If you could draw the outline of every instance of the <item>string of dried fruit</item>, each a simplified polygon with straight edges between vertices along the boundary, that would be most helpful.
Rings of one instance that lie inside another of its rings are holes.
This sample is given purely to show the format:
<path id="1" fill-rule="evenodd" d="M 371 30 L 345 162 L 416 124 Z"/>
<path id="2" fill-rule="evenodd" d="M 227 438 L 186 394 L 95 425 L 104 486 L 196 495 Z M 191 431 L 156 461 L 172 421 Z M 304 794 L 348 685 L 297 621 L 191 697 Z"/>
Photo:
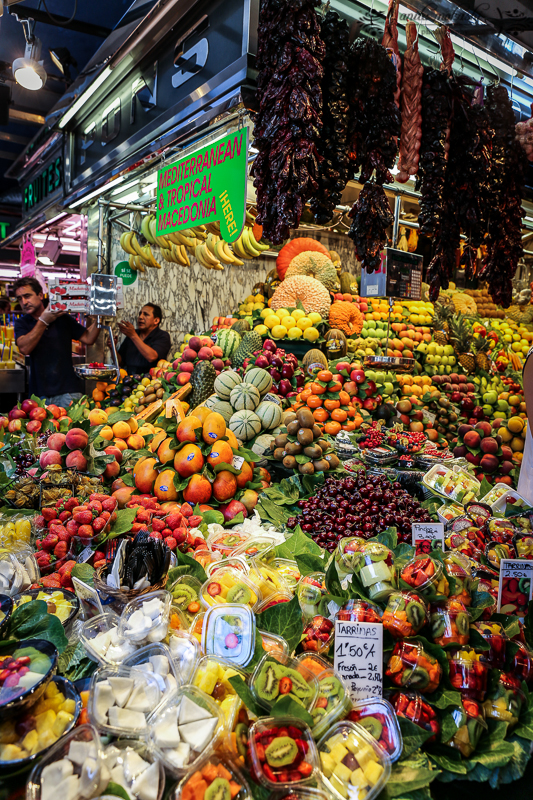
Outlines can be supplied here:
<path id="1" fill-rule="evenodd" d="M 421 63 L 418 46 L 418 35 L 416 26 L 414 22 L 408 21 L 406 25 L 406 50 L 404 56 L 404 64 L 401 87 L 401 130 L 399 164 L 399 174 L 395 177 L 398 182 L 405 183 L 411 175 L 416 175 L 418 170 L 419 155 L 422 132 L 422 89 L 424 69 Z"/>
<path id="2" fill-rule="evenodd" d="M 319 164 L 318 189 L 310 204 L 317 223 L 324 224 L 331 220 L 335 207 L 340 201 L 342 193 L 353 171 L 348 153 L 348 147 L 350 116 L 351 109 L 348 100 L 348 76 L 350 57 L 349 26 L 336 12 L 329 10 L 322 23 L 320 33 L 325 45 L 326 53 L 323 64 L 324 76 L 322 83 L 323 103 L 323 128 L 318 149 L 324 160 Z"/>
<path id="3" fill-rule="evenodd" d="M 393 222 L 393 217 L 388 200 L 382 186 L 372 182 L 367 182 L 364 186 L 357 201 L 353 206 L 349 214 L 353 221 L 348 234 L 354 243 L 357 257 L 361 262 L 362 267 L 370 273 L 378 269 L 381 262 L 381 251 L 386 243 L 386 232 Z"/>
<path id="4" fill-rule="evenodd" d="M 396 80 L 397 82 L 395 94 L 395 101 L 397 106 L 400 107 L 400 98 L 402 74 L 402 66 L 398 42 L 398 30 L 397 26 L 399 7 L 399 0 L 389 0 L 389 5 L 385 22 L 384 35 L 382 41 L 382 46 L 388 50 L 392 62 L 396 70 Z"/>
<path id="5" fill-rule="evenodd" d="M 315 192 L 318 186 L 318 166 L 321 159 L 317 147 L 322 126 L 322 95 L 320 84 L 323 77 L 322 62 L 325 52 L 315 8 L 316 0 L 262 0 L 259 13 L 257 66 L 259 109 L 254 126 L 255 146 L 259 152 L 254 164 L 254 184 L 257 194 L 257 222 L 263 226 L 264 236 L 277 245 L 289 237 L 291 228 L 297 228 L 306 202 Z"/>
<path id="6" fill-rule="evenodd" d="M 512 300 L 512 280 L 523 251 L 521 235 L 522 209 L 527 158 L 515 136 L 515 119 L 511 101 L 505 88 L 500 85 L 490 85 L 487 91 L 486 105 L 491 125 L 494 129 L 491 184 L 492 196 L 491 212 L 489 218 L 487 255 L 482 267 L 480 277 L 488 282 L 491 296 L 495 303 L 508 307 Z"/>

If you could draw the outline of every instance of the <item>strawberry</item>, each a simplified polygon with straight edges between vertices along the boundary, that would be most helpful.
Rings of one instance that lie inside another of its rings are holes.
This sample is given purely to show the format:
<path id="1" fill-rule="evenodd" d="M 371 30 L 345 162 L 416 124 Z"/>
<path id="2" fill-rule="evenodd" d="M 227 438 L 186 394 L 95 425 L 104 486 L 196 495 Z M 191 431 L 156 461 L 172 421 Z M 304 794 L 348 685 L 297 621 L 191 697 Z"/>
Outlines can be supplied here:
<path id="1" fill-rule="evenodd" d="M 92 524 L 93 529 L 95 533 L 98 533 L 104 529 L 107 523 L 108 522 L 104 518 L 99 516 L 100 517 L 96 517 Z"/>
<path id="2" fill-rule="evenodd" d="M 153 531 L 149 534 L 150 536 L 150 538 L 159 539 L 157 540 L 162 540 L 162 534 L 159 532 Z"/>
<path id="3" fill-rule="evenodd" d="M 61 582 L 57 572 L 43 578 L 41 582 L 44 588 L 52 588 L 57 589 L 61 588 Z"/>
<path id="4" fill-rule="evenodd" d="M 96 511 L 98 515 L 102 512 L 103 509 L 102 504 L 99 500 L 94 500 L 90 502 L 88 506 L 91 510 Z"/>
<path id="5" fill-rule="evenodd" d="M 176 540 L 178 544 L 182 544 L 183 542 L 187 541 L 188 537 L 188 532 L 186 527 L 181 527 L 173 530 L 172 534 Z"/>
<path id="6" fill-rule="evenodd" d="M 50 526 L 49 531 L 49 533 L 54 534 L 58 536 L 61 534 L 66 534 L 68 533 L 65 526 L 54 521 Z"/>
<path id="7" fill-rule="evenodd" d="M 71 519 L 67 522 L 66 526 L 66 530 L 70 537 L 76 535 L 80 527 L 77 522 L 76 522 L 72 519 Z"/>
<path id="8" fill-rule="evenodd" d="M 153 519 L 152 524 L 152 528 L 154 532 L 162 532 L 167 526 L 163 520 L 157 519 Z"/>
<path id="9" fill-rule="evenodd" d="M 137 533 L 141 530 L 146 530 L 146 525 L 144 524 L 135 522 L 134 524 L 133 522 L 131 529 L 132 533 L 136 534 Z"/>
<path id="10" fill-rule="evenodd" d="M 108 495 L 101 493 L 92 493 L 89 498 L 89 502 L 93 503 L 91 502 L 97 501 L 101 503 L 105 501 L 109 500 L 109 495 Z"/>
<path id="11" fill-rule="evenodd" d="M 106 558 L 104 552 L 97 550 L 94 554 L 94 562 L 99 561 Z"/>
<path id="12" fill-rule="evenodd" d="M 171 530 L 175 530 L 175 529 L 180 527 L 183 523 L 183 515 L 179 512 L 173 512 L 168 515 L 165 520 L 166 524 Z"/>
<path id="13" fill-rule="evenodd" d="M 137 511 L 136 518 L 136 522 L 142 523 L 146 525 L 150 523 L 152 515 L 149 510 L 143 509 L 142 508 Z"/>
<path id="14" fill-rule="evenodd" d="M 194 540 L 193 545 L 195 549 L 201 548 L 205 548 L 207 546 L 205 541 L 204 539 L 200 537 L 196 537 Z"/>
<path id="15" fill-rule="evenodd" d="M 46 521 L 43 515 L 37 515 L 34 519 L 35 526 L 39 529 L 42 528 L 46 527 Z"/>
<path id="16" fill-rule="evenodd" d="M 85 524 L 79 527 L 77 535 L 83 538 L 92 538 L 94 535 L 94 531 L 91 525 Z"/>
<path id="17" fill-rule="evenodd" d="M 116 521 L 117 517 L 117 512 L 115 511 L 113 512 L 112 513 L 110 519 L 112 524 Z"/>
<path id="18" fill-rule="evenodd" d="M 81 525 L 90 525 L 93 520 L 93 515 L 91 511 L 87 509 L 82 510 L 73 512 L 73 517 L 74 521 Z"/>
<path id="19" fill-rule="evenodd" d="M 72 569 L 76 564 L 77 562 L 74 560 L 69 560 L 62 565 L 58 571 L 60 576 L 62 576 L 66 574 L 70 576 Z"/>
<path id="20" fill-rule="evenodd" d="M 36 559 L 39 567 L 43 567 L 48 566 L 51 562 L 51 558 L 50 553 L 41 551 L 37 554 Z"/>
<path id="21" fill-rule="evenodd" d="M 67 531 L 65 530 L 63 531 L 58 531 L 57 534 L 59 541 L 60 542 L 64 542 L 68 543 L 69 542 L 71 538 Z"/>
<path id="22" fill-rule="evenodd" d="M 54 551 L 54 555 L 59 559 L 64 558 L 67 554 L 68 550 L 68 546 L 67 542 L 63 541 L 59 541 L 57 545 L 55 546 Z"/>
<path id="23" fill-rule="evenodd" d="M 161 532 L 163 540 L 164 539 L 166 539 L 168 537 L 173 535 L 173 533 L 170 528 L 166 528 L 166 526 Z"/>
<path id="24" fill-rule="evenodd" d="M 177 546 L 177 542 L 175 538 L 173 536 L 169 536 L 165 539 L 165 543 L 170 550 L 175 550 Z"/>
<path id="25" fill-rule="evenodd" d="M 63 588 L 71 591 L 75 590 L 70 575 L 63 575 L 60 580 L 61 586 Z"/>
<path id="26" fill-rule="evenodd" d="M 186 503 L 182 504 L 181 509 L 181 514 L 186 517 L 191 517 L 193 514 L 193 509 L 190 504 L 186 502 Z"/>
<path id="27" fill-rule="evenodd" d="M 48 552 L 52 552 L 58 543 L 59 539 L 57 535 L 49 533 L 42 542 L 42 549 Z"/>
<path id="28" fill-rule="evenodd" d="M 108 520 L 109 520 L 111 516 L 111 512 L 103 510 L 100 516 L 107 521 Z"/>
<path id="29" fill-rule="evenodd" d="M 50 521 L 57 518 L 58 514 L 57 513 L 57 509 L 55 508 L 43 508 L 42 511 L 42 515 L 46 521 Z"/>
<path id="30" fill-rule="evenodd" d="M 202 517 L 199 515 L 194 515 L 190 517 L 189 517 L 187 521 L 188 525 L 192 528 L 195 528 L 199 526 L 202 522 Z"/>
<path id="31" fill-rule="evenodd" d="M 59 517 L 59 521 L 63 522 L 69 519 L 72 515 L 70 511 L 64 510 L 60 512 Z"/>
<path id="32" fill-rule="evenodd" d="M 71 514 L 73 510 L 78 504 L 78 499 L 73 497 L 66 500 L 64 504 L 64 509 L 71 512 Z"/>
<path id="33" fill-rule="evenodd" d="M 35 543 L 35 548 L 36 546 L 37 551 L 40 551 L 42 546 L 42 541 L 41 539 L 37 539 Z"/>
<path id="34" fill-rule="evenodd" d="M 103 510 L 108 512 L 112 512 L 116 510 L 117 502 L 115 498 L 111 497 L 107 497 L 103 502 L 102 500 L 102 508 Z"/>

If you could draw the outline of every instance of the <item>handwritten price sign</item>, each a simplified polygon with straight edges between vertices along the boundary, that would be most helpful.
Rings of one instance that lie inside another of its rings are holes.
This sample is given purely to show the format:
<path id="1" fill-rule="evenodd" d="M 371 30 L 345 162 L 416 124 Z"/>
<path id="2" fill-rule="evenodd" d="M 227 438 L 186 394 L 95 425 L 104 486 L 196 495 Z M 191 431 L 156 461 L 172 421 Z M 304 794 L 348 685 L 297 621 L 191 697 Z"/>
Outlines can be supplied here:
<path id="1" fill-rule="evenodd" d="M 533 562 L 513 559 L 501 559 L 500 564 L 500 575 L 497 612 L 522 617 L 526 614 L 529 602 L 532 596 L 533 582 Z"/>
<path id="2" fill-rule="evenodd" d="M 444 527 L 443 523 L 412 523 L 412 543 L 416 550 L 416 554 L 424 553 L 428 554 L 433 550 L 437 548 L 444 551 Z"/>
<path id="3" fill-rule="evenodd" d="M 349 694 L 354 701 L 374 697 L 381 697 L 383 688 L 383 626 L 378 623 L 355 623 L 336 620 L 334 666 L 347 685 Z"/>

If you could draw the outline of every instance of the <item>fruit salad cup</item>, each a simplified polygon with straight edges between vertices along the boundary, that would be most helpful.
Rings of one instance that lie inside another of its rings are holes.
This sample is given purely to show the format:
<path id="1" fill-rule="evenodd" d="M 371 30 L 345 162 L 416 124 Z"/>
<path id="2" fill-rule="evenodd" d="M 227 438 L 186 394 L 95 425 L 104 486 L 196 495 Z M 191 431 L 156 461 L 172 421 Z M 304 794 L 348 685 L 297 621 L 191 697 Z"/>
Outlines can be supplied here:
<path id="1" fill-rule="evenodd" d="M 446 574 L 454 579 L 450 584 L 450 589 L 449 598 L 457 600 L 461 602 L 468 608 L 471 604 L 471 589 L 472 579 L 469 559 L 459 552 L 452 551 L 446 554 L 444 559 Z"/>
<path id="2" fill-rule="evenodd" d="M 449 584 L 443 569 L 441 562 L 433 559 L 428 556 L 416 556 L 394 573 L 411 587 L 424 596 L 439 595 L 448 595 L 449 591 Z"/>
<path id="3" fill-rule="evenodd" d="M 209 536 L 207 542 L 208 546 L 211 551 L 219 553 L 222 557 L 228 557 L 232 555 L 236 549 L 245 544 L 250 538 L 249 534 L 237 531 L 233 531 L 221 530 Z"/>
<path id="4" fill-rule="evenodd" d="M 390 701 L 397 716 L 402 717 L 409 720 L 426 731 L 433 735 L 426 742 L 435 741 L 440 732 L 440 724 L 436 713 L 432 707 L 426 702 L 422 696 L 415 692 L 395 692 L 390 695 Z"/>
<path id="5" fill-rule="evenodd" d="M 299 654 L 296 658 L 300 666 L 301 666 L 317 677 L 321 675 L 326 670 L 331 669 L 331 662 L 320 655 L 310 652 L 309 652 Z"/>
<path id="6" fill-rule="evenodd" d="M 490 668 L 503 669 L 505 664 L 507 637 L 501 623 L 491 621 L 487 622 L 478 622 L 474 623 L 475 628 L 489 646 L 489 650 L 481 652 L 481 660 Z"/>
<path id="7" fill-rule="evenodd" d="M 223 658 L 237 666 L 246 666 L 252 659 L 255 646 L 255 617 L 249 606 L 234 604 L 226 604 L 213 607 L 206 612 L 202 633 L 202 649 L 206 655 L 212 655 Z"/>
<path id="8" fill-rule="evenodd" d="M 339 542 L 334 554 L 337 570 L 341 579 L 343 579 L 354 572 L 357 564 L 360 558 L 360 547 L 365 544 L 365 540 L 360 537 L 353 536 L 342 538 Z"/>
<path id="9" fill-rule="evenodd" d="M 196 616 L 191 624 L 189 632 L 198 642 L 200 646 L 202 642 L 202 636 L 205 617 L 205 611 L 201 611 Z"/>
<path id="10" fill-rule="evenodd" d="M 269 567 L 277 572 L 285 581 L 291 592 L 294 592 L 301 578 L 301 575 L 296 561 L 289 559 L 279 558 L 275 558 L 268 561 Z"/>
<path id="11" fill-rule="evenodd" d="M 264 600 L 268 600 L 272 596 L 277 593 L 286 594 L 290 594 L 290 590 L 282 576 L 269 566 L 256 559 L 250 560 L 250 568 L 247 576 L 249 581 L 260 590 Z"/>
<path id="12" fill-rule="evenodd" d="M 252 676 L 250 684 L 252 692 L 259 704 L 268 709 L 283 695 L 288 695 L 307 709 L 312 707 L 318 692 L 318 683 L 315 674 L 310 671 L 298 660 L 290 658 L 285 654 L 275 650 L 261 659 Z"/>
<path id="13" fill-rule="evenodd" d="M 200 612 L 202 607 L 199 598 L 201 587 L 201 583 L 195 578 L 189 575 L 185 575 L 180 577 L 171 585 L 167 587 L 172 596 L 172 605 L 177 607 L 182 613 L 190 626 L 195 616 Z"/>
<path id="14" fill-rule="evenodd" d="M 225 557 L 217 561 L 210 563 L 205 569 L 207 577 L 211 578 L 215 574 L 218 569 L 225 567 L 231 567 L 247 575 L 248 573 L 248 564 L 242 557 L 236 556 L 229 557 Z"/>
<path id="15" fill-rule="evenodd" d="M 482 661 L 482 655 L 471 648 L 465 648 L 454 652 L 449 661 L 449 678 L 453 688 L 458 690 L 465 698 L 483 701 L 486 693 L 488 668 L 487 664 Z"/>
<path id="16" fill-rule="evenodd" d="M 234 554 L 242 557 L 246 560 L 254 558 L 258 558 L 267 563 L 271 554 L 276 544 L 276 540 L 269 537 L 252 536 L 243 544 L 239 545 L 236 549 Z"/>
<path id="17" fill-rule="evenodd" d="M 518 722 L 521 711 L 526 701 L 519 678 L 509 673 L 501 673 L 496 687 L 487 697 L 483 704 L 485 715 L 488 718 L 504 721 L 509 723 L 510 728 L 515 727 Z"/>
<path id="18" fill-rule="evenodd" d="M 10 647 L 4 648 L 0 657 L 0 717 L 3 721 L 17 713 L 30 697 L 34 700 L 38 699 L 44 692 L 47 684 L 55 672 L 58 656 L 57 650 L 53 644 L 45 640 L 39 639 L 26 639 Z"/>
<path id="19" fill-rule="evenodd" d="M 521 559 L 533 560 L 533 535 L 523 534 L 518 534 L 513 538 L 513 542 L 518 558 Z"/>
<path id="20" fill-rule="evenodd" d="M 303 635 L 301 644 L 304 651 L 311 651 L 320 653 L 328 650 L 331 643 L 334 637 L 334 623 L 322 615 L 317 615 L 304 626 Z"/>
<path id="21" fill-rule="evenodd" d="M 529 599 L 531 591 L 531 579 L 529 576 L 518 579 L 514 577 L 505 577 L 501 579 L 502 584 L 501 589 L 501 613 L 510 615 L 514 615 L 524 617 L 527 612 Z"/>
<path id="22" fill-rule="evenodd" d="M 192 684 L 212 698 L 219 707 L 224 719 L 225 725 L 228 732 L 233 730 L 235 719 L 241 705 L 241 701 L 228 679 L 237 675 L 246 680 L 246 674 L 228 661 L 212 656 L 204 656 L 198 663 L 192 679 Z"/>
<path id="23" fill-rule="evenodd" d="M 516 533 L 516 528 L 510 520 L 492 518 L 484 525 L 484 530 L 487 540 L 502 543 L 512 543 L 513 538 Z"/>
<path id="24" fill-rule="evenodd" d="M 309 727 L 298 718 L 287 716 L 264 717 L 257 720 L 249 731 L 249 741 L 253 772 L 258 781 L 271 790 L 291 788 L 311 782 L 316 777 L 318 770 L 318 763 L 316 747 Z"/>
<path id="25" fill-rule="evenodd" d="M 385 751 L 393 763 L 398 759 L 402 751 L 402 740 L 395 710 L 388 701 L 383 699 L 372 698 L 356 702 L 346 719 L 360 725 L 368 731 Z"/>
<path id="26" fill-rule="evenodd" d="M 453 532 L 445 539 L 445 544 L 447 549 L 464 557 L 480 563 L 483 552 L 484 544 L 483 548 L 479 548 L 474 542 L 470 540 L 463 533 Z"/>
<path id="27" fill-rule="evenodd" d="M 392 584 L 394 555 L 390 549 L 378 542 L 368 542 L 361 546 L 361 556 L 355 567 L 355 571 L 365 589 L 369 599 L 375 602 L 385 601 L 393 590 Z"/>
<path id="28" fill-rule="evenodd" d="M 396 686 L 423 692 L 428 694 L 436 691 L 442 676 L 442 669 L 439 662 L 427 653 L 419 642 L 412 643 L 401 641 L 396 643 L 386 669 L 386 674 Z"/>
<path id="29" fill-rule="evenodd" d="M 243 573 L 229 567 L 218 569 L 214 576 L 203 584 L 200 591 L 201 601 L 205 608 L 223 603 L 238 603 L 248 605 L 253 609 L 262 602 L 262 593 Z"/>
<path id="30" fill-rule="evenodd" d="M 251 800 L 252 796 L 247 783 L 241 773 L 231 761 L 212 755 L 210 759 L 195 771 L 185 776 L 169 796 L 169 800 Z"/>
<path id="31" fill-rule="evenodd" d="M 318 675 L 318 694 L 310 713 L 312 715 L 314 724 L 312 729 L 313 737 L 317 740 L 336 722 L 347 714 L 352 705 L 346 693 L 342 678 L 331 668 Z"/>
<path id="32" fill-rule="evenodd" d="M 316 572 L 302 578 L 299 583 L 297 589 L 297 595 L 303 614 L 308 617 L 313 617 L 320 613 L 320 607 L 322 599 L 326 592 L 325 579 L 325 574 L 320 572 Z"/>
<path id="33" fill-rule="evenodd" d="M 383 627 L 397 639 L 415 636 L 427 621 L 427 608 L 425 602 L 415 592 L 395 591 L 389 595 L 386 608 L 381 619 Z"/>
<path id="34" fill-rule="evenodd" d="M 318 743 L 318 747 L 324 783 L 334 797 L 343 800 L 349 797 L 359 800 L 372 800 L 381 790 L 387 781 L 390 774 L 390 759 L 367 730 L 352 722 L 344 721 L 333 726 Z"/>
<path id="35" fill-rule="evenodd" d="M 451 712 L 454 721 L 457 727 L 457 730 L 451 739 L 444 744 L 458 750 L 464 758 L 469 758 L 475 750 L 484 731 L 488 729 L 484 716 L 483 706 L 477 701 L 470 699 L 463 699 L 463 709 L 456 707 Z"/>
<path id="36" fill-rule="evenodd" d="M 470 622 L 468 613 L 463 603 L 458 600 L 450 599 L 445 603 L 432 604 L 430 611 L 430 617 L 429 622 L 431 635 L 435 643 L 441 646 L 453 644 L 464 646 L 469 642 L 469 630 Z"/>
<path id="37" fill-rule="evenodd" d="M 336 620 L 355 622 L 370 622 L 377 623 L 381 622 L 381 618 L 383 613 L 380 607 L 364 600 L 350 599 L 344 605 L 337 613 L 335 617 Z"/>
<path id="38" fill-rule="evenodd" d="M 499 570 L 501 560 L 506 559 L 513 559 L 517 557 L 516 551 L 512 543 L 503 543 L 492 540 L 486 546 L 485 551 L 485 555 L 488 562 L 495 569 Z"/>
<path id="39" fill-rule="evenodd" d="M 515 642 L 518 648 L 513 657 L 511 664 L 511 672 L 520 680 L 522 680 L 529 684 L 533 683 L 533 656 L 527 647 L 521 642 Z"/>

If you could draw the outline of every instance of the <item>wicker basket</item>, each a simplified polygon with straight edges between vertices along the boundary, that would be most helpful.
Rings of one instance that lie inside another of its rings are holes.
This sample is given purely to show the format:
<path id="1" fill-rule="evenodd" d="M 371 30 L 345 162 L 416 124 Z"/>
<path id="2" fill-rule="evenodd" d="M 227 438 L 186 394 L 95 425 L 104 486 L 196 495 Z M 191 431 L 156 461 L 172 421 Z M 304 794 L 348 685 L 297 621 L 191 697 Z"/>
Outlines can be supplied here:
<path id="1" fill-rule="evenodd" d="M 140 590 L 131 590 L 115 589 L 107 584 L 106 579 L 108 572 L 108 565 L 103 565 L 97 569 L 93 579 L 94 588 L 101 594 L 107 595 L 123 602 L 127 603 L 139 597 L 157 590 L 165 589 L 167 577 L 167 573 L 157 582 L 148 587 Z"/>

